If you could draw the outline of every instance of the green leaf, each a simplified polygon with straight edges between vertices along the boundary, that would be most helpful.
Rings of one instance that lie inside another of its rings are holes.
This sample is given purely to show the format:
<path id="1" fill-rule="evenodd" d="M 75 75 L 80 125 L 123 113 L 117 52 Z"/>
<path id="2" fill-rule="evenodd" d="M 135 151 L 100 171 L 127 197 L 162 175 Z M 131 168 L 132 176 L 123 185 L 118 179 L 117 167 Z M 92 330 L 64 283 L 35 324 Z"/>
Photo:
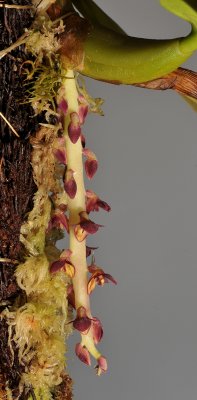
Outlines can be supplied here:
<path id="1" fill-rule="evenodd" d="M 193 28 L 197 29 L 197 1 L 195 0 L 160 0 L 160 4 L 166 9 L 172 13 L 185 20 L 192 24 Z"/>
<path id="2" fill-rule="evenodd" d="M 72 2 L 79 12 L 87 19 L 91 22 L 93 26 L 98 25 L 100 25 L 106 28 L 119 33 L 121 34 L 125 34 L 125 33 L 119 25 L 111 18 L 98 6 L 97 6 L 93 0 L 73 0 Z"/>

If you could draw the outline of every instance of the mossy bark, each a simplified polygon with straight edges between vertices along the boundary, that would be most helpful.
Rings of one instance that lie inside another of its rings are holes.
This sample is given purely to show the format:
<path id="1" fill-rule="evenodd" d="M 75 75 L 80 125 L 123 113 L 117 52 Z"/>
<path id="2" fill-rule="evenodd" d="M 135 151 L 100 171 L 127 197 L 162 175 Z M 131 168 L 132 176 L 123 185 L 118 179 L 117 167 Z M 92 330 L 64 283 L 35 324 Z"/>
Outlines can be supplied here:
<path id="1" fill-rule="evenodd" d="M 32 399 L 36 398 L 32 388 L 24 388 L 20 395 L 20 380 L 25 368 L 19 362 L 17 346 L 12 342 L 12 350 L 9 343 L 9 328 L 3 313 L 7 307 L 10 311 L 14 307 L 23 305 L 26 301 L 26 293 L 20 289 L 16 281 L 15 272 L 17 264 L 25 260 L 26 251 L 20 240 L 20 230 L 23 223 L 27 220 L 28 214 L 33 209 L 33 197 L 37 189 L 33 176 L 31 161 L 32 146 L 29 139 L 34 136 L 39 128 L 39 122 L 45 122 L 42 114 L 35 116 L 34 111 L 30 103 L 24 103 L 26 95 L 26 86 L 24 70 L 24 62 L 32 58 L 25 50 L 25 45 L 21 45 L 0 60 L 0 110 L 1 114 L 0 121 L 0 309 L 1 313 L 0 324 L 0 399 L 6 399 L 11 398 L 16 399 L 19 395 L 20 400 Z M 0 51 L 6 48 L 14 43 L 23 34 L 25 29 L 30 27 L 34 18 L 35 10 L 3 7 L 0 10 Z M 62 384 L 58 386 L 53 395 L 53 399 L 71 399 L 71 379 L 65 374 Z M 20 5 L 31 5 L 31 0 L 8 0 L 5 4 Z"/>

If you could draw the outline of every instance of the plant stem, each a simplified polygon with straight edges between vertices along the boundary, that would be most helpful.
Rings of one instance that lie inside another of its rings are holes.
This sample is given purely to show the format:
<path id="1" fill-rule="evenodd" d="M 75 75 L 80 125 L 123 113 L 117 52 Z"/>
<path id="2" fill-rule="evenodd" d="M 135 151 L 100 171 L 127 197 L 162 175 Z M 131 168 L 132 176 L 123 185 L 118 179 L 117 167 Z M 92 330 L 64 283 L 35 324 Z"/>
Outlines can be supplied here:
<path id="1" fill-rule="evenodd" d="M 71 260 L 76 269 L 74 278 L 73 279 L 73 284 L 75 296 L 75 303 L 76 309 L 81 306 L 85 307 L 89 317 L 91 318 L 89 298 L 87 294 L 87 275 L 86 250 L 86 242 L 84 239 L 81 243 L 76 239 L 74 231 L 74 225 L 79 223 L 79 213 L 86 210 L 85 199 L 85 193 L 83 173 L 82 146 L 80 138 L 78 140 L 75 144 L 72 143 L 68 135 L 68 126 L 70 122 L 70 114 L 74 112 L 78 113 L 79 106 L 78 105 L 78 94 L 73 71 L 69 70 L 63 85 L 64 86 L 65 94 L 68 105 L 68 112 L 65 121 L 64 131 L 66 144 L 67 162 L 67 168 L 73 170 L 75 179 L 77 186 L 77 192 L 74 198 L 72 199 L 68 197 L 69 220 L 70 232 L 70 250 L 72 251 Z"/>

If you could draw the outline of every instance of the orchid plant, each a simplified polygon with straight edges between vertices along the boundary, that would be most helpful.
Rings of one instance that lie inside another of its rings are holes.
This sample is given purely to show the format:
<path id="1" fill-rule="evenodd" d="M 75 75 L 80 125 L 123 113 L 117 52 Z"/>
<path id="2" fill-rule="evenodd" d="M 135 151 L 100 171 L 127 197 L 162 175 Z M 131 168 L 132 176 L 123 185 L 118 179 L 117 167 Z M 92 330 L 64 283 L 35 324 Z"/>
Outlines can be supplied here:
<path id="1" fill-rule="evenodd" d="M 162 7 L 191 23 L 191 32 L 187 37 L 168 40 L 149 40 L 130 37 L 91 0 L 4 0 L 0 0 L 0 48 L 1 104 L 0 117 L 1 123 L 0 189 L 1 209 L 0 236 L 1 320 L 0 347 L 2 356 L 0 363 L 0 399 L 41 400 L 72 399 L 71 380 L 67 373 L 65 355 L 67 338 L 74 328 L 81 334 L 81 341 L 75 345 L 75 353 L 82 362 L 90 366 L 92 358 L 96 360 L 96 373 L 100 375 L 108 370 L 106 357 L 98 350 L 103 333 L 102 323 L 91 311 L 90 296 L 97 285 L 102 286 L 106 283 L 118 284 L 113 276 L 96 263 L 95 248 L 88 246 L 88 237 L 95 234 L 102 226 L 94 221 L 92 214 L 102 209 L 109 213 L 111 206 L 90 189 L 86 190 L 84 183 L 84 173 L 90 181 L 99 169 L 96 155 L 86 144 L 83 128 L 88 112 L 102 114 L 102 99 L 93 98 L 87 93 L 82 75 L 113 84 L 124 84 L 159 90 L 173 89 L 182 95 L 195 109 L 197 96 L 197 73 L 179 67 L 197 48 L 197 6 L 194 0 L 160 0 Z M 55 244 L 66 234 L 70 245 L 61 252 Z"/>

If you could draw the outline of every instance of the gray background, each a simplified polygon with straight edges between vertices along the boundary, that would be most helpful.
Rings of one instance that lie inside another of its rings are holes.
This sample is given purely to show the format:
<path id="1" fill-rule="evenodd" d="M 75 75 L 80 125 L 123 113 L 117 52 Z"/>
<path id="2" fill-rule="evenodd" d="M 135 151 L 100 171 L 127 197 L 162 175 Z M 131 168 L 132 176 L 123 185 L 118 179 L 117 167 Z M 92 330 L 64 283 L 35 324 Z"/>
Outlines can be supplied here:
<path id="1" fill-rule="evenodd" d="M 93 220 L 106 226 L 88 242 L 99 247 L 96 256 L 97 263 L 118 280 L 118 286 L 107 285 L 103 288 L 97 288 L 92 296 L 92 304 L 93 314 L 102 320 L 104 327 L 104 337 L 99 349 L 107 356 L 109 364 L 109 372 L 99 378 L 95 376 L 95 372 L 78 361 L 74 354 L 74 347 L 79 338 L 77 332 L 70 338 L 68 358 L 69 370 L 74 380 L 74 390 L 75 400 L 120 400 L 196 400 L 197 390 L 197 201 L 197 116 L 178 95 L 172 92 L 154 92 L 132 87 L 114 86 L 87 80 L 87 85 L 91 94 L 105 99 L 104 109 L 105 117 L 89 116 L 84 131 L 87 138 L 87 146 L 97 153 L 99 161 L 99 169 L 94 180 L 86 186 L 95 191 L 113 207 L 110 214 L 101 211 L 93 216 Z M 162 38 L 186 35 L 190 30 L 189 25 L 161 8 L 157 0 L 98 0 L 97 3 L 104 9 L 131 35 Z M 195 69 L 197 59 L 195 55 L 186 65 Z"/>

